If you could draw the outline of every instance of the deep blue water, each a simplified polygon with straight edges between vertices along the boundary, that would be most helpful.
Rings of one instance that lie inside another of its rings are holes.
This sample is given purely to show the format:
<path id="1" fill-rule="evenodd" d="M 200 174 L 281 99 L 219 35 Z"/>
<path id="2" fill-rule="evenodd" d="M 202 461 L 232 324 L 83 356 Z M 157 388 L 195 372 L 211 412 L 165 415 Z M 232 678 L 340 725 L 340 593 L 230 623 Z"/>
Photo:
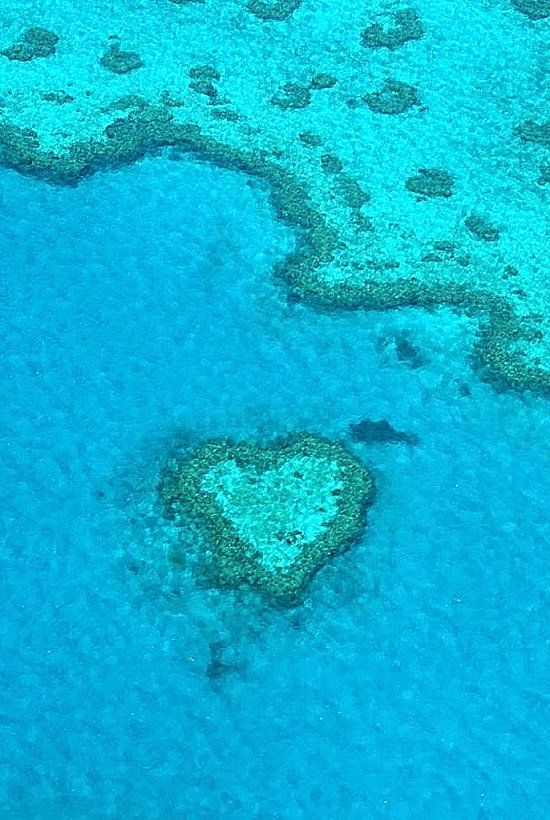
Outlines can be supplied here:
<path id="1" fill-rule="evenodd" d="M 76 189 L 57 189 L 3 170 L 0 176 L 0 250 L 2 261 L 2 523 L 0 816 L 9 817 L 173 817 L 344 818 L 385 817 L 549 817 L 550 730 L 548 609 L 550 524 L 549 405 L 541 399 L 496 393 L 473 372 L 468 357 L 476 325 L 447 311 L 382 314 L 321 314 L 287 301 L 285 289 L 270 272 L 294 239 L 275 219 L 261 185 L 205 165 L 156 159 L 85 181 Z M 215 434 L 262 441 L 303 428 L 342 440 L 364 460 L 376 477 L 378 492 L 363 542 L 316 577 L 304 607 L 281 615 L 188 584 L 179 597 L 167 594 L 161 558 L 163 541 L 173 536 L 158 517 L 153 491 L 160 466 L 177 440 L 193 443 Z M 364 417 L 388 419 L 396 428 L 418 434 L 420 445 L 365 446 L 351 443 L 347 427 Z M 219 639 L 234 670 L 214 682 L 207 676 L 209 644 Z M 396 355 L 396 341 L 404 337 L 419 349 L 418 361 L 406 363 Z M 128 569 L 136 554 L 151 565 L 140 578 Z"/>

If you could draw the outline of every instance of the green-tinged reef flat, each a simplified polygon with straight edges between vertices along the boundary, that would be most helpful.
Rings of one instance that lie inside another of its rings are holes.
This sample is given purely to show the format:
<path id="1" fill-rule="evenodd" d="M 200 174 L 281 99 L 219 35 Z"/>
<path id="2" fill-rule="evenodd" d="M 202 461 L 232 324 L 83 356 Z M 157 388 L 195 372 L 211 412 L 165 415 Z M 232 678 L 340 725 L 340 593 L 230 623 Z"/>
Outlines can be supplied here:
<path id="1" fill-rule="evenodd" d="M 517 38 L 537 38 L 540 24 L 508 8 L 489 7 L 479 1 L 465 10 L 445 1 L 434 16 L 430 3 L 372 14 L 356 3 L 344 20 L 336 7 L 303 3 L 296 15 L 293 3 L 166 2 L 158 0 L 136 6 L 114 2 L 99 15 L 85 8 L 77 25 L 68 0 L 62 0 L 29 22 L 61 39 L 53 54 L 41 61 L 0 60 L 0 163 L 54 184 L 75 185 L 88 175 L 170 150 L 172 159 L 187 155 L 264 180 L 268 185 L 275 216 L 295 231 L 295 247 L 274 271 L 298 299 L 320 308 L 385 310 L 409 306 L 433 308 L 444 304 L 480 317 L 474 359 L 494 385 L 517 389 L 550 390 L 550 292 L 546 286 L 548 266 L 547 219 L 548 124 L 543 95 L 537 96 L 533 69 L 517 56 Z M 443 24 L 446 8 L 455 26 L 499 31 L 498 54 L 482 37 L 474 62 L 466 44 L 452 37 Z M 2 30 L 0 50 L 21 41 L 24 0 L 15 0 L 22 14 L 11 16 Z M 508 97 L 494 105 L 493 76 L 500 76 Z M 449 85 L 454 62 L 462 83 Z"/>
<path id="2" fill-rule="evenodd" d="M 251 586 L 267 598 L 281 605 L 295 604 L 313 576 L 333 557 L 342 553 L 354 543 L 363 532 L 367 507 L 372 498 L 374 487 L 372 479 L 363 465 L 340 444 L 309 434 L 300 434 L 264 448 L 252 443 L 234 444 L 225 440 L 210 441 L 199 447 L 173 468 L 167 471 L 159 489 L 171 515 L 183 512 L 184 517 L 199 524 L 204 542 L 201 571 L 213 585 L 235 588 L 245 585 Z"/>

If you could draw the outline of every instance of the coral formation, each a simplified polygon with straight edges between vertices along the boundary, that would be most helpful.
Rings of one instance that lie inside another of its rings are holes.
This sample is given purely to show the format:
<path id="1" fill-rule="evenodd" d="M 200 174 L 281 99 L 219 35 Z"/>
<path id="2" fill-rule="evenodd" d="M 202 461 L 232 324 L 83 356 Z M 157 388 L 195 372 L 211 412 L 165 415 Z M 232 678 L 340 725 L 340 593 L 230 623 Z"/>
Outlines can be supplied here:
<path id="1" fill-rule="evenodd" d="M 10 60 L 25 62 L 38 58 L 46 57 L 54 55 L 56 50 L 56 46 L 59 41 L 59 37 L 56 33 L 41 27 L 30 27 L 23 32 L 19 41 L 4 49 L 1 53 Z"/>
<path id="2" fill-rule="evenodd" d="M 329 89 L 335 86 L 337 82 L 337 78 L 331 75 L 321 73 L 323 74 L 318 74 L 313 77 L 310 82 L 310 89 L 315 90 L 320 90 Z"/>
<path id="3" fill-rule="evenodd" d="M 231 122 L 237 122 L 241 119 L 241 115 L 237 112 L 227 108 L 217 108 L 210 111 L 212 117 L 222 120 L 225 120 Z"/>
<path id="4" fill-rule="evenodd" d="M 59 105 L 63 105 L 74 101 L 74 97 L 66 92 L 62 90 L 63 91 L 49 92 L 42 92 L 41 97 L 44 101 L 48 102 L 52 102 Z"/>
<path id="5" fill-rule="evenodd" d="M 345 203 L 351 210 L 356 212 L 360 211 L 363 205 L 371 200 L 370 196 L 356 180 L 344 174 L 339 174 L 336 183 L 336 191 Z"/>
<path id="6" fill-rule="evenodd" d="M 303 86 L 297 83 L 289 82 L 282 87 L 283 94 L 280 96 L 275 96 L 271 98 L 271 103 L 276 106 L 284 110 L 289 109 L 299 109 L 307 107 L 311 101 L 311 92 L 309 86 Z"/>
<path id="7" fill-rule="evenodd" d="M 215 86 L 210 80 L 203 79 L 192 80 L 189 85 L 190 89 L 197 93 L 207 97 L 211 101 L 217 98 L 218 92 Z"/>
<path id="8" fill-rule="evenodd" d="M 122 75 L 130 73 L 142 67 L 143 63 L 139 54 L 133 51 L 125 51 L 121 50 L 120 44 L 116 42 L 110 45 L 108 49 L 99 60 L 102 67 L 116 74 Z"/>
<path id="9" fill-rule="evenodd" d="M 202 80 L 216 82 L 220 80 L 221 76 L 218 70 L 212 65 L 207 64 L 205 65 L 199 65 L 191 67 L 188 73 L 190 78 L 194 80 Z"/>
<path id="10" fill-rule="evenodd" d="M 481 216 L 477 214 L 472 214 L 466 218 L 465 225 L 472 235 L 481 240 L 488 242 L 493 242 L 498 241 L 500 234 L 500 230 L 489 223 Z"/>
<path id="11" fill-rule="evenodd" d="M 421 350 L 411 341 L 409 333 L 405 331 L 403 331 L 387 336 L 382 336 L 378 341 L 377 346 L 381 353 L 391 349 L 398 361 L 411 369 L 418 369 L 426 364 L 426 360 Z"/>
<path id="12" fill-rule="evenodd" d="M 347 308 L 390 309 L 410 305 L 427 307 L 441 304 L 479 314 L 484 319 L 475 351 L 478 360 L 493 383 L 499 386 L 550 391 L 550 373 L 534 363 L 530 365 L 521 354 L 514 352 L 511 345 L 526 337 L 513 308 L 505 297 L 459 283 L 428 284 L 415 278 L 384 279 L 379 277 L 333 283 L 318 276 L 319 269 L 333 261 L 338 250 L 338 233 L 314 205 L 306 187 L 287 170 L 259 154 L 236 149 L 207 137 L 196 123 L 179 124 L 167 109 L 151 105 L 131 111 L 126 117 L 113 121 L 105 130 L 106 140 L 76 143 L 62 155 L 41 151 L 36 131 L 0 122 L 0 161 L 4 165 L 58 184 L 72 185 L 102 168 L 110 168 L 133 162 L 163 146 L 177 146 L 180 151 L 193 153 L 223 167 L 263 178 L 270 186 L 272 203 L 279 218 L 296 230 L 303 238 L 298 248 L 275 268 L 275 273 L 283 279 L 299 299 L 306 299 L 313 305 Z M 453 177 L 445 171 L 421 169 L 419 176 L 409 179 L 408 189 L 423 196 L 449 196 L 452 191 Z M 399 263 L 375 264 L 374 269 L 392 269 Z"/>
<path id="13" fill-rule="evenodd" d="M 528 17 L 532 20 L 544 19 L 550 17 L 550 0 L 512 0 L 512 5 L 519 11 Z"/>
<path id="14" fill-rule="evenodd" d="M 190 68 L 188 74 L 190 78 L 189 88 L 194 92 L 207 98 L 209 105 L 214 106 L 225 105 L 231 101 L 221 97 L 216 84 L 220 81 L 221 76 L 218 70 L 213 66 L 209 64 L 194 66 Z M 214 116 L 220 119 L 225 119 L 236 122 L 239 118 L 238 112 L 223 110 L 209 112 Z"/>
<path id="15" fill-rule="evenodd" d="M 453 194 L 454 178 L 446 171 L 442 169 L 431 169 L 421 168 L 417 175 L 408 178 L 405 183 L 406 189 L 420 197 L 427 198 L 439 197 L 448 198 Z"/>
<path id="16" fill-rule="evenodd" d="M 331 153 L 327 153 L 322 155 L 320 160 L 322 168 L 325 173 L 332 174 L 339 174 L 343 169 L 343 165 L 340 159 Z"/>
<path id="17" fill-rule="evenodd" d="M 274 0 L 274 2 L 266 2 L 263 0 L 250 0 L 247 6 L 248 11 L 260 19 L 265 22 L 273 22 L 285 20 L 295 12 L 301 5 L 304 0 Z"/>
<path id="18" fill-rule="evenodd" d="M 361 10 L 353 9 L 345 36 L 351 39 L 352 59 L 341 60 L 342 32 L 340 12 L 332 5 L 311 3 L 281 24 L 259 25 L 253 14 L 242 13 L 247 1 L 225 4 L 209 2 L 182 18 L 161 0 L 140 6 L 144 36 L 136 42 L 144 66 L 124 79 L 100 67 L 96 43 L 116 41 L 113 32 L 124 32 L 117 3 L 107 4 L 103 14 L 90 17 L 85 35 L 70 18 L 63 22 L 63 38 L 69 46 L 43 65 L 44 83 L 36 84 L 36 70 L 0 59 L 1 82 L 0 164 L 56 184 L 75 185 L 85 176 L 166 151 L 174 159 L 187 155 L 262 179 L 270 193 L 275 217 L 289 226 L 295 237 L 294 249 L 275 267 L 275 275 L 286 284 L 288 300 L 325 308 L 385 310 L 403 306 L 450 306 L 479 320 L 475 360 L 493 382 L 518 389 L 550 390 L 550 311 L 547 305 L 544 187 L 528 192 L 522 174 L 509 174 L 518 150 L 507 143 L 511 129 L 501 122 L 502 110 L 484 104 L 485 86 L 476 72 L 466 73 L 461 84 L 452 85 L 444 50 L 408 47 L 397 55 L 398 45 L 423 36 L 418 14 L 407 9 L 369 19 L 380 28 L 367 30 L 363 43 L 379 49 L 364 66 L 365 50 L 360 46 Z M 523 206 L 524 229 L 502 232 L 499 241 L 475 241 L 463 223 L 473 201 L 468 180 L 475 180 L 475 202 L 498 202 L 498 223 L 513 225 L 515 209 Z M 388 71 L 406 70 L 421 90 L 426 70 L 439 80 L 426 86 L 427 104 L 421 115 L 379 116 L 361 99 L 368 76 L 375 90 L 366 100 L 381 110 L 397 112 L 408 100 L 404 90 L 383 86 Z M 549 125 L 534 114 L 515 131 L 540 170 L 540 186 L 548 181 L 547 158 L 541 155 L 550 142 Z M 408 179 L 404 189 L 423 202 L 420 213 L 403 189 L 404 161 L 423 168 Z M 488 168 L 483 134 L 490 135 L 494 150 L 507 160 Z M 489 35 L 479 41 L 480 71 L 494 53 Z M 534 34 L 534 26 L 512 13 L 504 25 L 516 25 L 526 38 Z M 484 4 L 485 25 L 497 26 L 504 15 Z M 514 71 L 512 67 L 503 80 L 512 95 L 522 93 Z M 469 25 L 468 13 L 458 5 L 453 26 Z M 459 38 L 455 43 L 457 64 L 470 54 Z M 265 2 L 266 11 L 286 14 L 291 6 Z M 166 20 L 179 23 L 178 36 L 166 36 Z M 7 24 L 2 48 L 19 37 Z M 468 248 L 443 246 L 461 236 Z M 231 101 L 220 97 L 221 78 Z M 466 162 L 444 168 L 460 154 Z M 274 93 L 282 105 L 271 103 Z M 513 48 L 507 33 L 503 41 Z"/>
<path id="19" fill-rule="evenodd" d="M 401 47 L 411 41 L 421 39 L 424 35 L 424 30 L 418 14 L 415 10 L 410 8 L 397 11 L 392 14 L 394 24 L 385 28 L 378 23 L 373 23 L 364 30 L 361 35 L 361 41 L 364 46 L 373 49 L 385 48 L 389 50 L 394 50 Z"/>
<path id="20" fill-rule="evenodd" d="M 205 542 L 202 568 L 213 584 L 235 588 L 244 584 L 253 587 L 269 599 L 281 605 L 294 605 L 312 577 L 333 557 L 345 551 L 362 534 L 366 510 L 373 494 L 373 481 L 364 466 L 341 445 L 310 434 L 302 434 L 275 443 L 267 449 L 251 443 L 233 444 L 225 440 L 210 441 L 198 448 L 166 474 L 161 484 L 161 494 L 171 513 L 181 513 L 198 524 Z"/>
<path id="21" fill-rule="evenodd" d="M 314 133 L 310 131 L 304 131 L 299 134 L 299 138 L 306 146 L 311 147 L 318 147 L 322 145 L 322 139 L 319 135 Z"/>
<path id="22" fill-rule="evenodd" d="M 516 132 L 517 134 L 523 142 L 539 144 L 545 146 L 550 146 L 550 122 L 541 123 L 537 123 L 531 120 L 528 120 L 517 127 Z"/>
<path id="23" fill-rule="evenodd" d="M 401 114 L 407 111 L 419 103 L 419 99 L 417 89 L 413 86 L 403 82 L 388 77 L 379 90 L 363 96 L 363 100 L 373 112 L 389 115 Z"/>

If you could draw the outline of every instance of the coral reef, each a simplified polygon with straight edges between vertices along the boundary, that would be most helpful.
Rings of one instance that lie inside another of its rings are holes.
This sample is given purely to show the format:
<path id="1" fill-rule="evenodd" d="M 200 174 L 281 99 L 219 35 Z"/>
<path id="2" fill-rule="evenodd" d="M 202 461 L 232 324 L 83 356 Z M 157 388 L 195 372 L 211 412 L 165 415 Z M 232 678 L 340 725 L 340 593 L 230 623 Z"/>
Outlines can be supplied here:
<path id="1" fill-rule="evenodd" d="M 476 358 L 491 382 L 500 387 L 550 392 L 550 372 L 535 363 L 531 364 L 513 349 L 526 333 L 509 301 L 503 296 L 451 281 L 431 284 L 415 278 L 363 278 L 357 281 L 332 282 L 319 276 L 318 271 L 333 262 L 339 246 L 338 233 L 313 204 L 307 188 L 287 170 L 260 153 L 237 149 L 207 137 L 197 123 L 177 123 L 169 109 L 148 105 L 133 110 L 125 117 L 116 120 L 105 128 L 105 139 L 74 143 L 64 154 L 41 151 L 37 131 L 0 122 L 0 161 L 3 165 L 56 184 L 72 185 L 103 168 L 111 168 L 130 163 L 165 146 L 175 146 L 183 153 L 191 152 L 222 167 L 263 178 L 270 186 L 272 203 L 279 218 L 298 232 L 302 239 L 298 246 L 274 271 L 294 292 L 295 299 L 304 299 L 314 306 L 381 310 L 409 306 L 426 306 L 445 305 L 479 315 L 483 320 L 475 350 Z M 423 197 L 448 197 L 452 192 L 453 178 L 448 172 L 436 169 L 421 169 L 419 175 L 408 180 L 407 188 Z M 398 262 L 376 263 L 373 270 L 395 269 Z"/>
<path id="2" fill-rule="evenodd" d="M 272 2 L 266 2 L 263 0 L 250 0 L 247 6 L 247 10 L 255 16 L 265 22 L 275 22 L 284 20 L 291 16 L 300 6 L 304 0 L 275 0 Z"/>
<path id="3" fill-rule="evenodd" d="M 472 214 L 466 218 L 465 225 L 471 234 L 481 240 L 488 242 L 493 242 L 498 241 L 500 234 L 500 230 L 492 225 L 483 217 L 477 214 Z"/>
<path id="4" fill-rule="evenodd" d="M 432 308 L 444 304 L 477 318 L 479 328 L 474 359 L 486 377 L 499 386 L 550 390 L 550 313 L 545 278 L 547 252 L 544 243 L 549 127 L 542 114 L 526 114 L 514 133 L 537 168 L 527 182 L 540 184 L 533 197 L 522 174 L 509 173 L 517 159 L 517 146 L 509 145 L 511 126 L 502 122 L 503 109 L 485 105 L 484 61 L 493 59 L 492 33 L 478 41 L 479 72 L 466 72 L 460 85 L 448 73 L 448 60 L 442 51 L 411 43 L 424 35 L 417 12 L 397 6 L 368 20 L 362 45 L 379 49 L 368 54 L 361 45 L 362 9 L 353 8 L 345 30 L 351 59 L 342 59 L 343 28 L 339 9 L 328 4 L 307 3 L 292 17 L 293 4 L 265 3 L 252 5 L 266 24 L 245 10 L 247 0 L 221 5 L 212 0 L 182 16 L 164 0 L 152 0 L 140 6 L 136 45 L 143 67 L 121 78 L 100 66 L 101 45 L 125 36 L 117 3 L 106 4 L 103 15 L 90 16 L 85 33 L 70 16 L 62 23 L 64 48 L 50 61 L 31 67 L 1 59 L 0 164 L 55 184 L 76 185 L 86 176 L 164 152 L 175 160 L 186 155 L 261 179 L 270 196 L 276 218 L 291 227 L 295 240 L 292 251 L 275 266 L 275 276 L 286 285 L 288 303 L 307 302 L 311 307 L 384 310 L 408 306 Z M 463 221 L 476 201 L 483 213 L 494 200 L 494 220 L 510 227 L 493 242 L 486 231 L 471 232 Z M 480 12 L 489 26 L 516 26 L 524 38 L 539 34 L 527 19 L 486 5 Z M 514 70 L 502 54 L 503 81 L 511 94 L 522 93 Z M 504 161 L 489 168 L 484 150 L 487 134 Z M 454 43 L 457 65 L 470 53 L 459 37 Z M 383 85 L 400 70 L 414 85 Z M 2 47 L 6 50 L 19 33 L 7 22 Z M 453 26 L 469 25 L 468 12 L 458 5 Z M 523 207 L 523 230 L 512 232 L 515 209 Z M 419 108 L 417 87 L 425 89 L 427 109 Z M 503 40 L 511 50 L 517 48 L 507 33 Z M 534 70 L 525 65 L 531 83 L 535 82 Z M 177 24 L 168 35 L 165 22 Z M 462 151 L 464 162 L 451 165 Z M 266 23 L 280 14 L 281 23 Z"/>
<path id="5" fill-rule="evenodd" d="M 351 210 L 356 212 L 360 211 L 363 205 L 370 201 L 371 197 L 356 180 L 344 174 L 339 174 L 336 184 L 336 190 L 344 202 Z"/>
<path id="6" fill-rule="evenodd" d="M 392 350 L 395 357 L 399 362 L 412 369 L 418 369 L 426 364 L 426 359 L 421 350 L 411 341 L 409 332 L 402 331 L 388 336 L 382 336 L 377 343 L 377 347 L 381 353 L 385 352 L 389 349 Z"/>
<path id="7" fill-rule="evenodd" d="M 117 42 L 111 44 L 100 60 L 101 66 L 111 72 L 117 74 L 122 75 L 130 73 L 142 67 L 143 63 L 139 54 L 133 51 L 125 51 L 121 50 L 120 44 Z"/>
<path id="8" fill-rule="evenodd" d="M 304 131 L 299 134 L 299 138 L 306 146 L 311 147 L 320 147 L 322 144 L 322 139 L 319 135 L 314 133 L 310 131 Z"/>
<path id="9" fill-rule="evenodd" d="M 221 76 L 218 70 L 212 65 L 207 64 L 205 65 L 199 65 L 191 67 L 188 72 L 189 76 L 192 80 L 202 80 L 216 82 L 220 80 Z"/>
<path id="10" fill-rule="evenodd" d="M 48 57 L 54 55 L 56 50 L 56 46 L 59 41 L 59 37 L 56 33 L 41 27 L 30 27 L 23 32 L 19 41 L 13 44 L 1 52 L 2 55 L 13 61 L 27 62 L 39 58 Z"/>
<path id="11" fill-rule="evenodd" d="M 373 112 L 389 115 L 402 114 L 420 103 L 417 89 L 413 86 L 403 82 L 388 77 L 379 90 L 363 96 L 363 100 Z"/>
<path id="12" fill-rule="evenodd" d="M 225 105 L 230 101 L 219 96 L 217 85 L 221 78 L 219 71 L 212 65 L 206 64 L 194 66 L 190 68 L 188 74 L 190 78 L 189 88 L 194 92 L 207 98 L 210 106 L 214 106 Z M 210 112 L 216 117 L 235 121 L 239 118 L 238 113 L 224 110 L 217 112 Z"/>
<path id="13" fill-rule="evenodd" d="M 282 89 L 283 95 L 276 95 L 271 98 L 271 103 L 284 110 L 289 109 L 298 109 L 305 108 L 311 104 L 311 92 L 330 89 L 336 85 L 337 79 L 331 75 L 327 74 L 318 74 L 313 76 L 308 85 L 303 85 L 293 82 L 288 82 L 283 85 Z"/>
<path id="14" fill-rule="evenodd" d="M 276 106 L 284 110 L 291 109 L 300 109 L 309 106 L 311 99 L 311 92 L 309 86 L 305 86 L 292 82 L 288 82 L 282 87 L 283 94 L 279 96 L 275 96 L 271 98 L 271 103 Z"/>
<path id="15" fill-rule="evenodd" d="M 365 513 L 374 491 L 372 479 L 362 464 L 341 445 L 310 434 L 303 434 L 274 443 L 267 449 L 251 443 L 233 444 L 225 440 L 210 441 L 200 447 L 166 473 L 160 487 L 161 495 L 171 514 L 183 513 L 184 517 L 198 524 L 204 539 L 203 572 L 212 584 L 235 588 L 245 585 L 251 586 L 267 598 L 283 606 L 295 604 L 311 579 L 329 559 L 345 551 L 362 533 L 365 523 Z"/>
<path id="16" fill-rule="evenodd" d="M 523 142 L 539 144 L 545 146 L 550 146 L 550 122 L 541 123 L 537 123 L 532 120 L 527 120 L 516 128 L 516 133 Z"/>
<path id="17" fill-rule="evenodd" d="M 310 82 L 310 90 L 320 90 L 329 89 L 335 86 L 337 82 L 337 78 L 329 74 L 322 74 L 324 73 L 313 76 Z"/>
<path id="18" fill-rule="evenodd" d="M 329 153 L 327 153 L 322 155 L 320 160 L 322 168 L 325 173 L 332 174 L 339 174 L 343 169 L 343 165 L 340 159 L 334 155 Z"/>
<path id="19" fill-rule="evenodd" d="M 454 178 L 447 171 L 440 169 L 431 169 L 421 168 L 417 175 L 409 177 L 405 183 L 406 189 L 422 198 L 427 198 L 440 197 L 447 198 L 451 196 L 453 192 Z"/>
<path id="20" fill-rule="evenodd" d="M 393 13 L 393 24 L 385 28 L 378 23 L 373 23 L 364 30 L 361 35 L 361 41 L 364 46 L 371 49 L 385 48 L 389 50 L 394 50 L 403 46 L 409 42 L 421 39 L 424 35 L 424 30 L 418 14 L 414 9 L 405 9 Z"/>
<path id="21" fill-rule="evenodd" d="M 514 8 L 531 19 L 534 20 L 544 19 L 550 17 L 550 0 L 511 0 Z"/>
<path id="22" fill-rule="evenodd" d="M 73 101 L 74 101 L 74 97 L 70 94 L 62 90 L 61 91 L 51 92 L 42 92 L 41 97 L 44 101 L 48 102 L 52 102 L 60 105 L 64 105 Z"/>

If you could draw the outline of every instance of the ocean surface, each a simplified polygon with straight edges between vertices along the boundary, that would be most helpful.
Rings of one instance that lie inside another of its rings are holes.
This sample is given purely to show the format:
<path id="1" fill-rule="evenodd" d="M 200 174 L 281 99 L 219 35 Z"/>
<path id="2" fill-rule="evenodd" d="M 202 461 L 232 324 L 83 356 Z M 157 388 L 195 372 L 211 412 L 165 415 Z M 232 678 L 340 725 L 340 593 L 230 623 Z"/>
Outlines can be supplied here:
<path id="1" fill-rule="evenodd" d="M 471 354 L 478 329 L 476 319 L 445 309 L 405 309 L 387 312 L 316 310 L 293 297 L 273 269 L 295 246 L 296 236 L 276 215 L 262 181 L 167 151 L 119 169 L 100 172 L 72 187 L 53 186 L 0 167 L 0 339 L 0 574 L 0 818 L 156 818 L 292 820 L 395 818 L 546 820 L 550 815 L 550 402 L 531 393 L 499 392 L 486 381 Z M 362 540 L 316 575 L 301 605 L 281 610 L 246 594 L 206 588 L 189 572 L 174 573 L 168 555 L 191 537 L 164 517 L 158 497 L 159 476 L 170 457 L 216 436 L 262 444 L 303 430 L 343 443 L 372 472 L 377 488 Z M 358 442 L 350 429 L 365 419 L 385 421 L 400 433 L 393 442 Z M 488 178 L 509 171 L 501 162 L 487 131 Z M 368 182 L 373 199 L 389 197 L 382 165 Z M 458 131 L 453 162 L 479 149 Z M 527 208 L 518 201 L 516 231 L 525 238 Z M 513 247 L 513 208 L 506 199 L 507 241 Z M 403 144 L 387 164 L 405 165 Z M 452 148 L 452 125 L 442 112 L 442 126 Z M 533 235 L 531 262 L 544 242 Z M 535 160 L 521 169 L 533 177 Z M 537 100 L 546 94 L 542 74 Z"/>

